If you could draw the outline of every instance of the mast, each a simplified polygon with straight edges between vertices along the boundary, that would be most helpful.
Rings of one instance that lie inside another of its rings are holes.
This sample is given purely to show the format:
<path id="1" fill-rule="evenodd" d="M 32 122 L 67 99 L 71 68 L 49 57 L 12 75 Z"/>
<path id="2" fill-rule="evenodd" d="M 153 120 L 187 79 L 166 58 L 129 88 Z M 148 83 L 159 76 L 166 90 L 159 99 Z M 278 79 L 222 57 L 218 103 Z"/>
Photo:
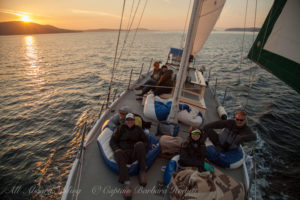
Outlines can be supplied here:
<path id="1" fill-rule="evenodd" d="M 167 121 L 173 123 L 177 123 L 177 115 L 179 108 L 179 103 L 178 105 L 179 98 L 182 92 L 183 84 L 185 83 L 186 79 L 186 75 L 189 64 L 189 59 L 192 51 L 193 45 L 196 35 L 197 29 L 197 25 L 200 18 L 200 14 L 202 3 L 203 5 L 203 0 L 194 0 L 193 8 L 190 21 L 189 26 L 187 37 L 183 53 L 182 59 L 181 59 L 179 71 L 176 78 L 176 84 L 174 94 L 173 96 L 171 109 Z"/>

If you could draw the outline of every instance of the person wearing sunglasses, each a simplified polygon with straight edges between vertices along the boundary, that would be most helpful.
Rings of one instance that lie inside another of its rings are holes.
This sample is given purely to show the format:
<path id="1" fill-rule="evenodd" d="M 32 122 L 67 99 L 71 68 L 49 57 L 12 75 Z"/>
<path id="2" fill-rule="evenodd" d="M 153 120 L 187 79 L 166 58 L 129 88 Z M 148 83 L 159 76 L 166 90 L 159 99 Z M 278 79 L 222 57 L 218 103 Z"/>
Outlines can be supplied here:
<path id="1" fill-rule="evenodd" d="M 241 111 L 236 114 L 235 119 L 223 120 L 216 121 L 205 125 L 203 128 L 204 132 L 205 132 L 207 137 L 211 140 L 215 147 L 218 152 L 225 152 L 239 147 L 239 145 L 245 142 L 256 140 L 256 136 L 252 131 L 248 125 L 247 127 L 247 115 L 246 111 Z M 224 129 L 221 134 L 217 134 L 214 130 L 215 129 Z"/>

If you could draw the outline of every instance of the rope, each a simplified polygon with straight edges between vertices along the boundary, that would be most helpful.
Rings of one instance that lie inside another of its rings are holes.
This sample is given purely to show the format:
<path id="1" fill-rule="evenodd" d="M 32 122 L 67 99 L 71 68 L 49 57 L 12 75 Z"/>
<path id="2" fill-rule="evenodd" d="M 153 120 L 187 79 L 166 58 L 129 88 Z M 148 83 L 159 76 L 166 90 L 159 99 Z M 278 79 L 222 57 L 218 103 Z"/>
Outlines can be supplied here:
<path id="1" fill-rule="evenodd" d="M 130 12 L 130 14 L 127 26 L 126 30 L 127 29 L 129 29 L 129 26 L 130 22 L 133 9 L 134 5 L 134 0 L 133 1 Z"/>
<path id="2" fill-rule="evenodd" d="M 253 157 L 254 163 L 254 199 L 256 200 L 257 199 L 256 196 L 257 198 L 256 193 L 256 188 L 257 190 L 256 181 L 257 177 L 256 176 L 257 173 L 256 168 L 256 160 L 255 156 Z"/>
<path id="3" fill-rule="evenodd" d="M 250 95 L 250 92 L 252 88 L 254 81 L 254 75 L 253 75 L 250 83 L 249 84 L 248 93 L 245 106 L 244 105 L 244 109 L 245 111 L 248 104 L 248 100 Z"/>
<path id="4" fill-rule="evenodd" d="M 124 0 L 123 3 L 122 13 L 121 18 L 119 29 L 117 42 L 116 47 L 114 59 L 113 65 L 112 74 L 110 82 L 108 94 L 107 99 L 107 106 L 109 101 L 111 89 L 112 83 L 114 77 L 114 73 L 116 66 L 116 61 L 118 49 L 119 42 L 120 38 L 121 30 L 123 19 L 124 12 L 126 0 Z"/>
<path id="5" fill-rule="evenodd" d="M 139 20 L 138 24 L 135 30 L 132 41 L 130 44 L 129 49 L 128 47 L 127 61 L 130 55 L 131 51 L 131 50 L 133 46 L 136 36 L 137 33 L 141 23 L 144 13 L 148 0 L 146 0 L 142 11 L 141 16 Z M 130 70 L 133 70 L 133 66 L 132 69 Z M 120 81 L 119 84 L 120 86 Z"/>
<path id="6" fill-rule="evenodd" d="M 129 49 L 128 47 L 127 61 L 130 55 L 131 51 L 131 50 L 135 40 L 136 36 L 137 33 L 141 23 L 144 13 L 148 0 L 146 0 L 142 11 L 141 16 L 139 20 L 138 24 L 134 33 L 132 41 L 130 44 Z M 126 73 L 122 73 L 121 78 L 125 77 Z M 117 87 L 119 88 L 121 84 L 120 80 Z M 136 16 L 136 11 L 135 14 Z"/>
<path id="7" fill-rule="evenodd" d="M 148 0 L 146 0 L 143 8 L 141 16 L 135 31 L 134 34 L 133 39 L 129 48 L 128 55 L 127 56 L 127 60 L 130 54 L 130 51 L 132 47 L 135 40 L 136 35 L 142 19 L 144 13 Z"/>
<path id="8" fill-rule="evenodd" d="M 135 19 L 136 14 L 140 3 L 140 0 L 139 0 L 137 6 L 135 10 L 135 12 L 130 25 L 129 28 L 126 33 L 122 48 L 121 47 L 121 51 L 117 61 L 117 68 L 119 65 L 119 63 L 123 53 L 123 51 L 125 47 L 129 33 L 131 29 L 133 23 Z"/>
<path id="9" fill-rule="evenodd" d="M 244 108 L 245 110 L 248 104 L 248 101 L 250 94 L 254 81 L 256 73 L 255 71 L 252 76 L 251 64 L 249 67 L 249 86 L 248 93 L 245 106 Z M 253 32 L 252 45 L 254 42 L 255 31 L 256 23 L 257 7 L 257 0 L 256 0 L 255 7 L 254 23 Z M 253 50 L 252 53 L 253 55 Z"/>
<path id="10" fill-rule="evenodd" d="M 253 34 L 253 38 L 252 43 L 254 43 L 255 32 L 256 24 L 257 8 L 257 0 L 255 2 L 255 10 L 254 21 Z"/>
<path id="11" fill-rule="evenodd" d="M 186 16 L 185 25 L 184 23 L 184 28 L 181 41 L 180 46 L 182 50 L 183 48 L 184 43 L 186 28 L 187 20 L 190 12 L 191 0 L 189 2 L 189 4 L 188 11 Z"/>
<path id="12" fill-rule="evenodd" d="M 239 68 L 239 82 L 240 84 L 240 80 L 241 66 L 243 61 L 243 57 L 244 43 L 245 34 L 246 24 L 247 15 L 248 5 L 248 0 L 247 1 L 246 6 L 246 10 L 244 20 L 244 27 L 243 36 L 242 43 L 241 56 Z"/>
<path id="13" fill-rule="evenodd" d="M 270 22 L 272 14 L 273 9 L 271 7 L 271 9 L 268 21 L 265 33 L 263 39 L 263 41 L 261 43 L 260 53 L 259 53 L 257 61 L 258 59 L 259 61 L 259 57 L 260 58 L 263 47 L 263 45 L 265 41 L 267 32 Z"/>
<path id="14" fill-rule="evenodd" d="M 137 6 L 135 10 L 135 12 L 132 18 L 130 25 L 127 30 L 126 33 L 124 40 L 123 45 L 121 49 L 121 51 L 117 61 L 116 68 L 116 70 L 119 66 L 120 61 L 124 50 L 125 48 L 125 47 L 129 34 L 130 31 L 133 23 L 135 19 L 138 8 L 140 4 L 140 0 L 139 0 Z M 120 78 L 124 77 L 125 75 L 125 73 L 122 73 L 122 74 L 118 81 L 119 81 L 118 88 L 119 86 L 121 82 L 120 83 Z"/>

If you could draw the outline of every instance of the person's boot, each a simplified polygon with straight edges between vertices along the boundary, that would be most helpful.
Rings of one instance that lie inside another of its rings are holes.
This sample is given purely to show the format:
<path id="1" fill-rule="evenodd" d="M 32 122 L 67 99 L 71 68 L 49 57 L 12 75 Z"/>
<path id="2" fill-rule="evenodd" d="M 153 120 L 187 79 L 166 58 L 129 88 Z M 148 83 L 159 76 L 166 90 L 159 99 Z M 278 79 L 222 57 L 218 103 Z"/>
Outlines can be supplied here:
<path id="1" fill-rule="evenodd" d="M 125 200 L 131 200 L 132 198 L 132 194 L 133 192 L 130 184 L 124 184 L 124 187 L 123 196 Z"/>
<path id="2" fill-rule="evenodd" d="M 139 184 L 144 187 L 147 185 L 147 181 L 146 174 L 143 170 L 143 172 L 140 172 L 138 176 L 139 180 Z"/>

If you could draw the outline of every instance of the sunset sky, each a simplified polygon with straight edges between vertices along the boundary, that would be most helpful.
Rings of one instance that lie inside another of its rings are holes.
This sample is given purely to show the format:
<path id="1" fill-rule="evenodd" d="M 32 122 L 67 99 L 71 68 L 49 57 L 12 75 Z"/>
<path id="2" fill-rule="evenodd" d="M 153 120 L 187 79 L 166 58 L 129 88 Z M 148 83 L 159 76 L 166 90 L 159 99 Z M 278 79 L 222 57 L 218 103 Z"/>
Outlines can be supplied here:
<path id="1" fill-rule="evenodd" d="M 119 26 L 123 0 L 61 0 L 57 1 L 49 0 L 0 0 L 0 22 L 9 21 L 30 21 L 42 24 L 49 24 L 61 28 L 82 30 L 80 29 L 112 28 L 118 28 Z M 140 27 L 157 30 L 181 30 L 183 29 L 190 0 L 148 0 L 147 6 Z M 222 13 L 216 25 L 216 28 L 240 27 L 244 27 L 244 17 L 246 9 L 246 4 L 247 0 L 227 0 Z M 257 0 L 257 19 L 256 26 L 261 26 L 274 0 Z M 252 27 L 254 22 L 255 4 L 256 0 L 248 0 L 247 27 Z M 134 1 L 135 8 L 139 0 L 126 0 L 125 19 L 128 20 L 132 3 Z M 137 12 L 137 19 L 134 21 L 137 23 L 146 0 L 141 0 L 140 8 Z"/>

